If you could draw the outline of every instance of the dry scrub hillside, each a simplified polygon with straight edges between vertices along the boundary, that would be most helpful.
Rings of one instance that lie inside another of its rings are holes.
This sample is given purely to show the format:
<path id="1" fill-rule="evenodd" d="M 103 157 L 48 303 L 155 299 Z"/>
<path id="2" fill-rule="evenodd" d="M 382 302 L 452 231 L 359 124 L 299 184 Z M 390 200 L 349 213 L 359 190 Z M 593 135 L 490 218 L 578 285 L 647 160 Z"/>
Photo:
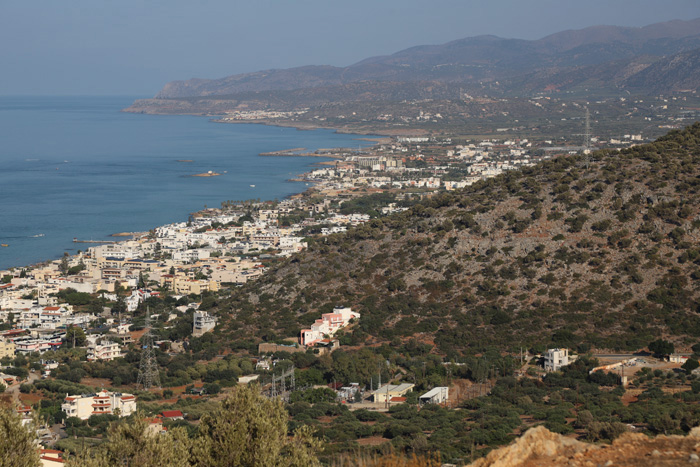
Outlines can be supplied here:
<path id="1" fill-rule="evenodd" d="M 271 340 L 298 335 L 298 330 L 338 304 L 351 306 L 363 315 L 351 336 L 343 337 L 345 345 L 378 341 L 397 342 L 412 336 L 434 344 L 445 354 L 479 351 L 493 345 L 504 349 L 550 344 L 579 348 L 637 349 L 659 337 L 672 338 L 677 344 L 696 342 L 700 337 L 700 246 L 697 239 L 700 234 L 700 123 L 672 133 L 654 143 L 618 152 L 597 152 L 589 156 L 561 157 L 521 171 L 514 171 L 475 184 L 462 191 L 437 195 L 403 213 L 372 221 L 347 233 L 314 240 L 308 250 L 279 265 L 260 281 L 236 290 L 231 300 L 219 306 L 225 336 L 241 341 Z"/>

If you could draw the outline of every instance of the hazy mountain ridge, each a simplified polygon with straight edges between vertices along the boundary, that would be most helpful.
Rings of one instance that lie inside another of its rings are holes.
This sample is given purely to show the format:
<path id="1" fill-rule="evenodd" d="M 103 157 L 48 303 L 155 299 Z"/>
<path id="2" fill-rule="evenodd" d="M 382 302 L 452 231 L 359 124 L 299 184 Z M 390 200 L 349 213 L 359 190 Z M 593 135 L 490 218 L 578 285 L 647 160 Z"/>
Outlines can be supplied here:
<path id="1" fill-rule="evenodd" d="M 479 36 L 457 40 L 441 45 L 428 45 L 412 47 L 387 56 L 371 57 L 347 67 L 319 66 L 305 66 L 281 70 L 276 69 L 236 75 L 218 79 L 196 79 L 167 83 L 155 98 L 177 98 L 197 96 L 232 95 L 240 93 L 336 86 L 365 81 L 389 81 L 393 82 L 430 81 L 461 82 L 474 84 L 482 80 L 490 81 L 507 79 L 525 72 L 541 72 L 544 68 L 566 73 L 567 68 L 582 67 L 623 60 L 630 60 L 640 56 L 668 56 L 700 47 L 700 18 L 690 21 L 674 21 L 637 28 L 598 26 L 575 31 L 565 31 L 534 41 L 501 38 L 494 36 Z"/>
<path id="2" fill-rule="evenodd" d="M 700 123 L 650 144 L 619 152 L 596 152 L 588 169 L 582 157 L 562 157 L 522 171 L 513 171 L 476 184 L 460 192 L 440 195 L 403 213 L 371 222 L 342 235 L 333 235 L 314 242 L 309 249 L 268 273 L 259 281 L 235 291 L 232 301 L 221 304 L 223 332 L 232 339 L 290 337 L 337 304 L 349 305 L 363 314 L 351 342 L 402 340 L 412 336 L 435 344 L 442 353 L 474 352 L 492 345 L 503 348 L 551 343 L 561 346 L 636 349 L 661 336 L 682 340 L 700 338 L 700 250 L 696 247 L 700 233 Z"/>
<path id="3" fill-rule="evenodd" d="M 697 90 L 700 86 L 700 49 L 696 49 L 687 52 L 683 52 L 657 61 L 639 72 L 629 77 L 624 83 L 628 87 L 651 89 L 661 92 L 669 88 L 673 91 L 686 91 Z"/>

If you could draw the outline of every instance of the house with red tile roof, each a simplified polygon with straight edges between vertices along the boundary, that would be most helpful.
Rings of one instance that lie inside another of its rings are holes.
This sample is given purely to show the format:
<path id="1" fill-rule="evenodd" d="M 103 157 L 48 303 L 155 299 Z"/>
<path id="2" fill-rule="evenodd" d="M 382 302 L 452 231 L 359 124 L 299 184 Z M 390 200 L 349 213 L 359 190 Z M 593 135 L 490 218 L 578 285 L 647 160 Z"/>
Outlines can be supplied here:
<path id="1" fill-rule="evenodd" d="M 184 414 L 179 410 L 168 410 L 162 412 L 162 416 L 164 419 L 177 420 L 183 420 L 184 418 Z"/>

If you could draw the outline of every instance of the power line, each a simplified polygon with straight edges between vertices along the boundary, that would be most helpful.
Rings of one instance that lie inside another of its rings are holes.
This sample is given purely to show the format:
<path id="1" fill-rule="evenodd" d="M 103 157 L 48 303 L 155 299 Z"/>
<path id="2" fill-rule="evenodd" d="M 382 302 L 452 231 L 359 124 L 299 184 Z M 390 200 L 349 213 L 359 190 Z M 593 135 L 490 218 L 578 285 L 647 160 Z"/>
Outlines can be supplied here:
<path id="1" fill-rule="evenodd" d="M 147 307 L 146 316 L 146 331 L 142 338 L 142 351 L 139 372 L 137 382 L 138 385 L 142 385 L 144 390 L 149 390 L 154 387 L 160 388 L 160 382 L 158 366 L 153 347 L 153 337 L 151 333 L 150 311 Z"/>

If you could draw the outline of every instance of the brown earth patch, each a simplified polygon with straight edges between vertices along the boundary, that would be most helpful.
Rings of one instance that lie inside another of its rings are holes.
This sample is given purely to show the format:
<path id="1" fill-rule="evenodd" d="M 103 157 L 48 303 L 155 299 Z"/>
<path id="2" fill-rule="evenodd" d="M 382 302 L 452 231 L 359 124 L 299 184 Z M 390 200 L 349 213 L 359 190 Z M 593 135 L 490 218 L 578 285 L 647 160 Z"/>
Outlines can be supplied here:
<path id="1" fill-rule="evenodd" d="M 389 439 L 383 437 L 377 436 L 373 436 L 375 437 L 371 437 L 358 439 L 356 441 L 359 445 L 366 446 L 377 446 L 390 441 Z"/>
<path id="2" fill-rule="evenodd" d="M 81 379 L 81 384 L 93 387 L 97 389 L 105 388 L 111 388 L 112 384 L 110 380 L 106 378 L 99 378 L 85 377 Z"/>
<path id="3" fill-rule="evenodd" d="M 20 393 L 19 398 L 22 403 L 28 405 L 32 405 L 38 403 L 45 398 L 39 393 L 34 393 L 28 394 Z"/>

